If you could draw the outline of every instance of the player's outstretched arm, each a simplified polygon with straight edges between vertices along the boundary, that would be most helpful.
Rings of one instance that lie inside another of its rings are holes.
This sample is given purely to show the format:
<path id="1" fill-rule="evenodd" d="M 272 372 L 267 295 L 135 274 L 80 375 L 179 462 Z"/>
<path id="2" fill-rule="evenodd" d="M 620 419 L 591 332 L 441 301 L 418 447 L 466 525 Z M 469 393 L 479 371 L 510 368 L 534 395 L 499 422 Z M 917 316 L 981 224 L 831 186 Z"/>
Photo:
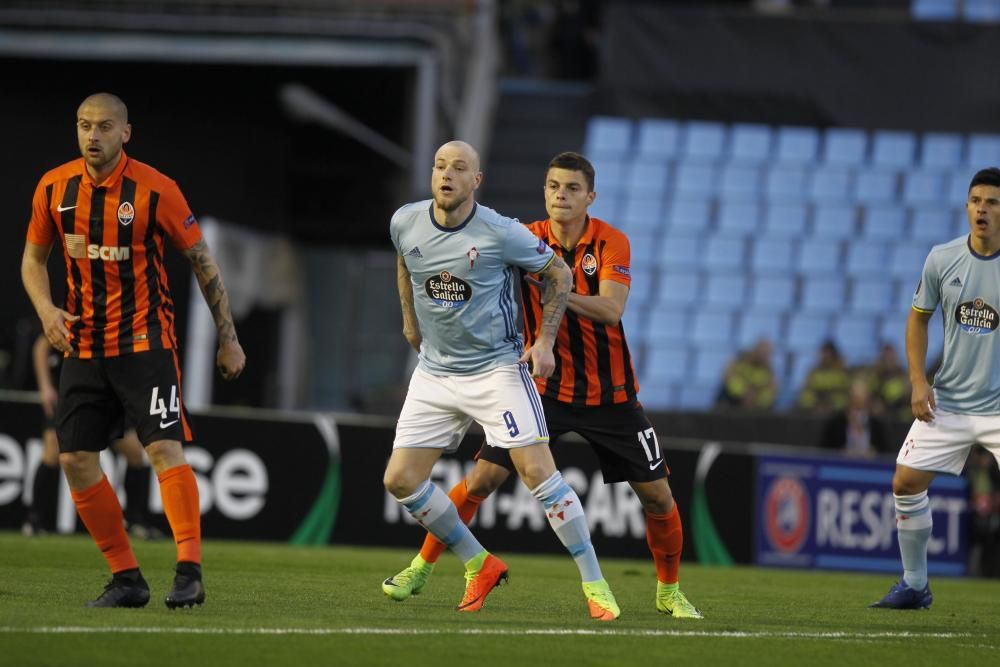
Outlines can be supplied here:
<path id="1" fill-rule="evenodd" d="M 909 375 L 912 388 L 911 405 L 914 416 L 918 420 L 928 422 L 933 420 L 936 404 L 932 388 L 927 380 L 926 371 L 926 359 L 928 344 L 928 323 L 933 313 L 911 309 L 907 320 L 906 331 L 906 351 L 909 368 Z"/>
<path id="2" fill-rule="evenodd" d="M 218 331 L 219 345 L 217 356 L 217 365 L 223 377 L 228 380 L 237 378 L 245 368 L 246 357 L 237 337 L 230 308 L 228 295 L 225 289 L 218 266 L 211 254 L 205 241 L 202 239 L 183 252 L 190 262 L 206 302 L 211 312 Z"/>
<path id="3" fill-rule="evenodd" d="M 397 282 L 403 321 L 403 334 L 408 343 L 419 353 L 422 337 L 414 306 L 414 301 L 411 278 L 403 257 L 398 255 L 397 262 Z"/>
<path id="4" fill-rule="evenodd" d="M 560 323 L 567 307 L 573 279 L 571 270 L 560 257 L 554 256 L 552 262 L 539 274 L 543 277 L 541 299 L 543 305 L 538 334 L 534 344 L 525 350 L 520 361 L 531 361 L 533 376 L 547 378 L 555 369 L 555 360 L 552 350 Z"/>
<path id="5" fill-rule="evenodd" d="M 65 323 L 78 321 L 79 317 L 70 314 L 54 305 L 52 301 L 50 284 L 47 268 L 47 263 L 52 245 L 39 245 L 26 240 L 21 267 L 22 283 L 41 321 L 45 336 L 54 347 L 64 353 L 70 350 L 69 331 Z"/>

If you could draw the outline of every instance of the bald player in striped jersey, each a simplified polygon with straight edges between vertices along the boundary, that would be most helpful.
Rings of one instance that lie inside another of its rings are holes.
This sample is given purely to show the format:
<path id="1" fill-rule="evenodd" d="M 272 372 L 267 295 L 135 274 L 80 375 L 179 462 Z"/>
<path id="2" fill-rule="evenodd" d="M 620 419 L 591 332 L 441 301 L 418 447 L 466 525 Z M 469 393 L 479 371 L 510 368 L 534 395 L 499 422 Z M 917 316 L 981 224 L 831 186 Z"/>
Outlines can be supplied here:
<path id="1" fill-rule="evenodd" d="M 444 451 L 456 450 L 473 419 L 483 427 L 488 444 L 506 452 L 525 485 L 544 506 L 551 526 L 578 566 L 591 618 L 612 622 L 621 612 L 598 564 L 581 502 L 556 468 L 548 448 L 548 434 L 540 399 L 531 375 L 547 377 L 555 366 L 552 347 L 568 301 L 572 277 L 567 265 L 519 222 L 478 204 L 473 197 L 482 180 L 478 153 L 467 142 L 453 141 L 442 145 L 435 154 L 431 182 L 433 198 L 401 207 L 391 219 L 390 234 L 398 255 L 398 283 L 406 338 L 420 354 L 398 422 L 392 453 L 384 475 L 385 488 L 418 522 L 450 548 L 465 563 L 467 587 L 457 611 L 478 612 L 490 591 L 508 577 L 505 564 L 482 547 L 462 520 L 450 498 L 430 480 L 432 467 Z M 527 348 L 523 343 L 516 293 L 519 269 L 542 275 L 547 281 L 538 335 Z"/>
<path id="2" fill-rule="evenodd" d="M 629 241 L 625 234 L 606 222 L 588 215 L 588 209 L 596 198 L 594 166 L 582 155 L 569 152 L 554 156 L 547 168 L 544 190 L 548 219 L 531 223 L 526 227 L 572 268 L 575 285 L 555 342 L 555 370 L 548 378 L 536 378 L 549 429 L 554 440 L 569 432 L 576 432 L 590 444 L 598 456 L 606 484 L 627 481 L 639 497 L 646 514 L 647 541 L 657 572 L 655 609 L 674 618 L 697 619 L 704 617 L 679 588 L 679 570 L 683 539 L 682 522 L 667 479 L 668 470 L 654 430 L 638 400 L 638 388 L 622 321 L 631 282 Z M 486 444 L 480 449 L 474 469 L 449 492 L 463 520 L 470 521 L 481 502 L 506 480 L 513 468 L 507 451 Z M 428 533 L 421 551 L 407 568 L 385 582 L 383 591 L 393 599 L 404 600 L 423 589 L 444 546 Z M 529 278 L 522 285 L 526 341 L 534 342 L 544 302 L 539 282 Z"/>
<path id="3" fill-rule="evenodd" d="M 928 581 L 927 550 L 933 527 L 928 489 L 937 473 L 960 475 L 973 444 L 978 443 L 990 451 L 1000 464 L 1000 336 L 997 331 L 1000 306 L 1000 168 L 986 168 L 973 175 L 965 204 L 970 233 L 930 249 L 906 324 L 906 347 L 912 391 L 911 404 L 915 420 L 899 452 L 892 484 L 903 576 L 872 608 L 900 609 L 928 609 L 933 600 Z M 944 351 L 942 363 L 930 387 L 926 375 L 929 319 L 940 305 L 944 324 Z"/>
<path id="4" fill-rule="evenodd" d="M 127 156 L 123 149 L 133 131 L 124 101 L 109 92 L 86 97 L 77 110 L 76 125 L 81 157 L 45 173 L 36 187 L 21 268 L 22 280 L 51 345 L 66 355 L 60 378 L 56 420 L 61 462 L 80 518 L 105 558 L 113 576 L 101 596 L 87 604 L 92 607 L 143 607 L 151 597 L 124 528 L 122 508 L 99 463 L 99 454 L 114 436 L 121 436 L 123 422 L 134 426 L 158 478 L 164 509 L 178 550 L 173 584 L 164 601 L 168 608 L 186 607 L 205 602 L 201 565 L 200 507 L 197 481 L 180 444 L 193 436 L 183 401 L 174 323 L 174 309 L 162 260 L 166 238 L 189 259 L 219 332 L 218 366 L 225 379 L 239 377 L 246 359 L 237 337 L 220 272 L 176 183 L 153 168 Z M 53 304 L 46 264 L 53 246 L 61 246 L 67 267 L 66 310 Z"/>

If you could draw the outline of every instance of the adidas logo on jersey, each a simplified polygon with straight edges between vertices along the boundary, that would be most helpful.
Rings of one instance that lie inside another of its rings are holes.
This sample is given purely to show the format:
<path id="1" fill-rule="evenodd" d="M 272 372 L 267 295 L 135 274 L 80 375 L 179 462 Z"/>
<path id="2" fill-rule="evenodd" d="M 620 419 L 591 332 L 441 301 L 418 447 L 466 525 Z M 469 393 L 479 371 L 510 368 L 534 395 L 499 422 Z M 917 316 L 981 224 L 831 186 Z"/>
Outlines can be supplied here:
<path id="1" fill-rule="evenodd" d="M 956 276 L 949 284 L 949 286 L 956 286 L 961 287 L 962 283 L 959 277 Z"/>
<path id="2" fill-rule="evenodd" d="M 417 246 L 415 246 L 411 251 L 407 253 L 407 256 L 410 256 L 418 258 L 422 258 L 422 254 Z"/>

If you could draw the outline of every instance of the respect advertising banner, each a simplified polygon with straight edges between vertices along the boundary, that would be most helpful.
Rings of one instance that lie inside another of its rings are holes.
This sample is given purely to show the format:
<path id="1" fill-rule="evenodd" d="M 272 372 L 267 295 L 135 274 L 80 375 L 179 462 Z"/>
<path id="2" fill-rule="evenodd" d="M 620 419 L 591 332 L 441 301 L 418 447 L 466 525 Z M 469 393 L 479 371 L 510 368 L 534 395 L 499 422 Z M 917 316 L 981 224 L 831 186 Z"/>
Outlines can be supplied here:
<path id="1" fill-rule="evenodd" d="M 755 562 L 770 566 L 889 572 L 901 572 L 891 483 L 894 467 L 892 462 L 863 461 L 841 458 L 811 458 L 760 455 L 756 460 Z M 933 519 L 933 530 L 928 551 L 929 573 L 939 575 L 963 575 L 966 571 L 968 542 L 967 529 L 968 496 L 965 478 L 941 474 L 932 482 L 929 494 Z"/>

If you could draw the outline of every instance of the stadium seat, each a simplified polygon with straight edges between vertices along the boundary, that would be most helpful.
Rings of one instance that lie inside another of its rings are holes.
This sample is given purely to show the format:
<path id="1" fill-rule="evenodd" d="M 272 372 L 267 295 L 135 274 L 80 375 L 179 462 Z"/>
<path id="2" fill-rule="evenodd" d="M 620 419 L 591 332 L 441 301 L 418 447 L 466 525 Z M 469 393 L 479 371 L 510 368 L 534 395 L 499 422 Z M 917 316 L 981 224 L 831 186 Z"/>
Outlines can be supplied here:
<path id="1" fill-rule="evenodd" d="M 661 197 L 666 194 L 668 182 L 668 166 L 665 162 L 646 160 L 635 160 L 631 166 L 624 190 L 627 196 L 650 196 Z"/>
<path id="2" fill-rule="evenodd" d="M 714 406 L 718 392 L 719 383 L 717 381 L 715 385 L 696 385 L 682 384 L 679 391 L 678 407 L 685 410 L 698 411 L 708 410 Z"/>
<path id="3" fill-rule="evenodd" d="M 760 226 L 760 206 L 755 201 L 723 200 L 718 208 L 716 229 L 721 233 L 737 236 L 745 236 L 755 233 Z"/>
<path id="4" fill-rule="evenodd" d="M 915 209 L 913 214 L 910 235 L 913 240 L 936 244 L 943 243 L 954 237 L 953 230 L 954 209 L 943 205 L 932 206 L 926 205 Z"/>
<path id="5" fill-rule="evenodd" d="M 817 129 L 812 127 L 800 127 L 784 126 L 777 129 L 775 161 L 781 164 L 803 164 L 815 162 L 817 156 L 819 143 L 819 133 Z"/>
<path id="6" fill-rule="evenodd" d="M 937 22 L 952 21 L 958 18 L 958 0 L 913 0 L 911 6 L 911 14 L 915 20 L 922 21 L 932 21 Z"/>
<path id="7" fill-rule="evenodd" d="M 877 350 L 877 334 L 876 321 L 868 315 L 842 315 L 835 319 L 833 327 L 833 339 L 840 349 L 849 365 L 856 365 L 873 361 Z"/>
<path id="8" fill-rule="evenodd" d="M 682 231 L 705 234 L 712 229 L 712 206 L 709 200 L 704 198 L 693 199 L 687 198 L 675 198 L 668 202 L 664 220 L 667 230 L 672 233 Z"/>
<path id="9" fill-rule="evenodd" d="M 687 349 L 681 346 L 650 346 L 646 355 L 643 376 L 644 386 L 640 389 L 645 390 L 645 385 L 660 383 L 667 384 L 683 381 L 690 377 L 689 364 L 689 355 Z M 643 400 L 645 403 L 645 397 L 643 393 Z"/>
<path id="10" fill-rule="evenodd" d="M 869 206 L 865 211 L 863 235 L 864 239 L 875 239 L 889 241 L 898 241 L 903 239 L 905 235 L 906 210 L 900 206 Z"/>
<path id="11" fill-rule="evenodd" d="M 705 296 L 705 303 L 714 306 L 723 306 L 729 309 L 736 309 L 744 304 L 746 291 L 746 278 L 743 274 L 725 273 L 709 274 L 706 279 Z"/>
<path id="12" fill-rule="evenodd" d="M 770 276 L 763 275 L 752 278 L 750 293 L 750 303 L 755 312 L 759 310 L 768 310 L 768 316 L 775 317 L 774 313 L 784 312 L 790 310 L 795 302 L 795 280 L 787 275 L 776 275 Z"/>
<path id="13" fill-rule="evenodd" d="M 925 261 L 931 247 L 930 243 L 911 242 L 907 243 L 894 244 L 890 245 L 890 254 L 888 263 L 889 275 L 895 278 L 913 278 L 915 283 L 921 274 Z"/>
<path id="14" fill-rule="evenodd" d="M 851 173 L 848 168 L 841 166 L 821 166 L 812 173 L 809 184 L 809 196 L 812 201 L 825 202 L 840 202 L 849 201 L 851 193 Z"/>
<path id="15" fill-rule="evenodd" d="M 701 161 L 713 161 L 721 158 L 725 149 L 727 129 L 723 123 L 704 121 L 689 121 L 683 127 L 682 138 L 681 155 L 686 159 Z"/>
<path id="16" fill-rule="evenodd" d="M 915 161 L 916 137 L 910 132 L 894 130 L 881 130 L 874 133 L 872 143 L 872 164 L 878 167 L 901 169 L 909 168 Z"/>
<path id="17" fill-rule="evenodd" d="M 624 196 L 612 190 L 601 190 L 595 200 L 589 209 L 589 214 L 592 216 L 608 222 L 617 227 L 622 226 L 619 220 L 620 202 Z"/>
<path id="18" fill-rule="evenodd" d="M 743 314 L 740 318 L 738 343 L 742 351 L 748 349 L 762 339 L 767 339 L 774 344 L 782 339 L 783 318 L 775 313 L 763 313 L 752 310 Z"/>
<path id="19" fill-rule="evenodd" d="M 814 313 L 795 313 L 789 317 L 785 345 L 796 352 L 804 351 L 814 356 L 821 343 L 829 337 L 829 320 L 827 316 Z"/>
<path id="20" fill-rule="evenodd" d="M 805 168 L 801 166 L 779 166 L 768 168 L 765 173 L 765 195 L 771 202 L 802 201 L 807 197 L 807 177 Z"/>
<path id="21" fill-rule="evenodd" d="M 967 211 L 964 207 L 957 209 L 955 209 L 953 227 L 951 238 L 955 238 L 959 236 L 965 236 L 970 232 Z"/>
<path id="22" fill-rule="evenodd" d="M 757 164 L 768 161 L 771 157 L 772 129 L 766 125 L 737 123 L 732 126 L 731 132 L 730 161 L 739 164 Z"/>
<path id="23" fill-rule="evenodd" d="M 659 381 L 651 381 L 647 382 L 641 375 L 639 381 L 640 385 L 641 399 L 643 406 L 652 410 L 664 410 L 673 407 L 677 402 L 675 385 Z"/>
<path id="24" fill-rule="evenodd" d="M 638 230 L 655 230 L 662 227 L 663 213 L 663 198 L 657 195 L 651 194 L 647 195 L 637 195 L 625 198 L 624 207 L 620 214 L 618 221 L 621 227 L 631 233 Z"/>
<path id="25" fill-rule="evenodd" d="M 823 239 L 815 239 L 807 238 L 800 244 L 795 263 L 795 271 L 803 276 L 839 273 L 841 269 L 841 243 Z"/>
<path id="26" fill-rule="evenodd" d="M 992 166 L 1000 165 L 1000 134 L 971 134 L 968 141 L 968 148 L 967 165 L 972 168 L 966 180 L 966 188 L 972 176 L 977 170 Z"/>
<path id="27" fill-rule="evenodd" d="M 950 133 L 926 133 L 921 144 L 920 166 L 924 168 L 941 169 L 953 169 L 962 164 L 964 153 L 964 140 L 961 135 Z"/>
<path id="28" fill-rule="evenodd" d="M 965 0 L 963 4 L 962 18 L 966 21 L 970 22 L 993 23 L 1000 22 L 1000 4 L 995 0 Z"/>
<path id="29" fill-rule="evenodd" d="M 658 283 L 656 303 L 661 306 L 691 306 L 702 298 L 701 281 L 699 273 L 691 270 L 672 270 L 660 272 Z"/>
<path id="30" fill-rule="evenodd" d="M 804 203 L 784 202 L 768 202 L 764 219 L 764 233 L 776 237 L 786 236 L 790 238 L 798 238 L 804 235 L 808 218 L 808 209 Z"/>
<path id="31" fill-rule="evenodd" d="M 812 230 L 812 237 L 819 239 L 836 240 L 854 237 L 856 232 L 856 212 L 853 205 L 841 204 L 829 204 L 825 205 L 817 205 L 814 210 Z"/>
<path id="32" fill-rule="evenodd" d="M 753 165 L 739 164 L 732 164 L 723 166 L 721 174 L 721 192 L 724 198 L 738 197 L 745 198 L 758 197 L 761 190 L 761 178 L 759 169 Z"/>
<path id="33" fill-rule="evenodd" d="M 879 344 L 890 343 L 895 347 L 901 359 L 905 359 L 905 342 L 906 310 L 901 313 L 890 313 L 881 318 L 878 325 L 878 340 Z"/>
<path id="34" fill-rule="evenodd" d="M 702 259 L 701 255 L 702 239 L 700 235 L 685 233 L 668 233 L 663 237 L 659 257 L 659 267 L 670 270 L 683 268 L 694 269 L 700 266 Z"/>
<path id="35" fill-rule="evenodd" d="M 690 316 L 686 310 L 674 308 L 657 308 L 651 310 L 644 329 L 644 340 L 648 346 L 653 347 L 664 345 L 673 345 L 686 342 L 690 335 Z"/>
<path id="36" fill-rule="evenodd" d="M 631 270 L 631 277 L 632 279 L 629 291 L 628 300 L 629 305 L 637 307 L 636 309 L 645 307 L 652 304 L 655 300 L 656 295 L 657 275 L 656 271 L 652 268 L 648 266 L 637 266 L 634 261 Z M 633 308 L 627 308 L 625 312 L 629 312 Z"/>
<path id="37" fill-rule="evenodd" d="M 920 279 L 920 272 L 909 281 L 905 280 L 898 280 L 896 288 L 896 293 L 894 299 L 894 310 L 904 314 L 908 313 L 912 308 L 913 298 Z"/>
<path id="38" fill-rule="evenodd" d="M 945 203 L 949 205 L 960 206 L 964 206 L 967 200 L 969 185 L 974 175 L 979 169 L 969 167 L 965 167 L 952 172 L 948 178 L 948 182 L 945 194 Z"/>
<path id="39" fill-rule="evenodd" d="M 838 277 L 806 277 L 802 282 L 801 303 L 802 312 L 813 313 L 832 312 L 839 311 L 844 303 L 844 281 Z"/>
<path id="40" fill-rule="evenodd" d="M 727 349 L 734 336 L 732 314 L 716 309 L 700 309 L 695 314 L 692 330 L 692 342 L 696 345 L 703 348 L 717 348 L 721 346 Z"/>
<path id="41" fill-rule="evenodd" d="M 881 243 L 862 240 L 847 243 L 846 268 L 848 274 L 852 276 L 866 276 L 883 274 L 885 270 L 886 246 Z"/>
<path id="42" fill-rule="evenodd" d="M 892 279 L 885 276 L 883 266 L 883 274 L 877 277 L 860 278 L 853 281 L 848 308 L 850 312 L 872 316 L 891 311 L 895 285 Z"/>
<path id="43" fill-rule="evenodd" d="M 905 204 L 914 205 L 934 204 L 944 200 L 947 182 L 945 172 L 939 171 L 915 170 L 904 173 L 903 182 L 903 200 Z"/>
<path id="44" fill-rule="evenodd" d="M 794 252 L 794 242 L 788 237 L 765 237 L 754 239 L 751 246 L 751 270 L 757 274 L 774 274 L 787 276 L 792 273 Z"/>
<path id="45" fill-rule="evenodd" d="M 585 143 L 587 155 L 595 158 L 599 157 L 625 157 L 631 148 L 632 131 L 633 131 L 632 123 L 629 119 L 603 116 L 598 116 L 590 119 L 588 124 Z"/>
<path id="46" fill-rule="evenodd" d="M 657 119 L 647 118 L 639 121 L 637 142 L 638 154 L 643 157 L 666 159 L 675 158 L 679 152 L 680 125 L 675 121 L 667 119 Z"/>
<path id="47" fill-rule="evenodd" d="M 659 229 L 633 229 L 628 233 L 629 239 L 631 266 L 632 270 L 640 269 L 650 269 L 659 267 L 660 259 L 660 243 L 663 236 Z M 631 292 L 635 292 L 635 285 Z"/>
<path id="48" fill-rule="evenodd" d="M 745 264 L 745 244 L 743 239 L 723 236 L 716 236 L 707 239 L 704 252 L 704 266 L 712 271 L 743 271 Z"/>
<path id="49" fill-rule="evenodd" d="M 862 169 L 857 173 L 855 183 L 855 197 L 857 201 L 866 204 L 895 202 L 896 198 L 897 184 L 897 175 L 895 171 L 877 168 L 873 169 Z"/>
<path id="50" fill-rule="evenodd" d="M 683 162 L 677 165 L 674 178 L 674 194 L 681 196 L 716 196 L 720 187 L 717 181 L 718 176 L 716 168 L 710 164 L 695 164 Z"/>
<path id="51" fill-rule="evenodd" d="M 817 361 L 817 351 L 819 347 L 819 343 L 812 347 L 796 350 L 789 364 L 789 368 L 782 386 L 782 407 L 791 407 L 797 404 L 799 395 L 805 383 L 806 378 Z"/>
<path id="52" fill-rule="evenodd" d="M 867 155 L 868 136 L 862 129 L 848 128 L 830 128 L 825 131 L 824 138 L 824 149 L 823 160 L 825 164 L 851 166 L 859 166 L 865 163 Z"/>
<path id="53" fill-rule="evenodd" d="M 693 375 L 694 386 L 711 387 L 717 391 L 721 384 L 721 380 L 726 367 L 730 360 L 735 356 L 734 352 L 728 349 L 702 348 L 695 351 Z"/>

